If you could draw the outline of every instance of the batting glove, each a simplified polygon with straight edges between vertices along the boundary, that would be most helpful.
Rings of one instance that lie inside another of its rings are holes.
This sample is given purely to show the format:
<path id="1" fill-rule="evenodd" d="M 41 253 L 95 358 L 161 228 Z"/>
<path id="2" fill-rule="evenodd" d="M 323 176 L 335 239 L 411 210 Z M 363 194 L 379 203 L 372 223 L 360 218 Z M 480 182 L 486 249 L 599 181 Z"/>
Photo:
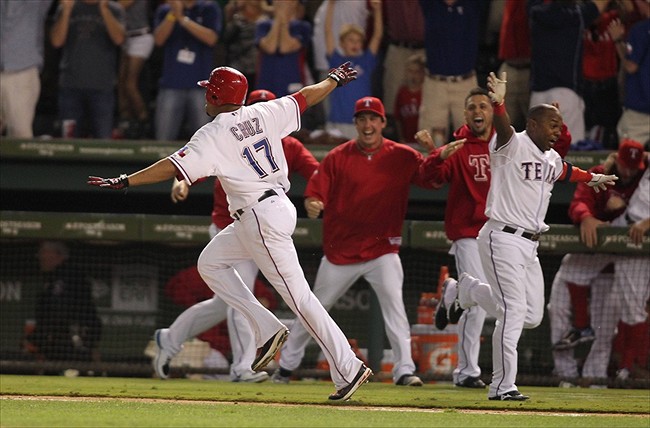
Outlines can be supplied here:
<path id="1" fill-rule="evenodd" d="M 594 189 L 597 194 L 600 190 L 606 190 L 608 186 L 613 186 L 618 178 L 616 175 L 592 174 L 592 179 L 588 182 L 586 184 Z"/>
<path id="2" fill-rule="evenodd" d="M 112 178 L 104 178 L 93 176 L 89 176 L 88 179 L 87 184 L 100 187 L 118 190 L 125 189 L 129 186 L 128 178 L 126 174 L 122 174 L 118 177 Z"/>
<path id="3" fill-rule="evenodd" d="M 336 68 L 331 69 L 328 74 L 328 78 L 332 79 L 337 83 L 337 87 L 343 86 L 354 80 L 356 80 L 358 71 L 351 67 L 351 62 L 348 61 Z"/>
<path id="4" fill-rule="evenodd" d="M 494 72 L 490 72 L 490 73 L 487 79 L 487 84 L 489 91 L 489 95 L 491 99 L 494 104 L 503 104 L 506 91 L 506 72 L 502 72 L 501 78 L 497 78 Z"/>

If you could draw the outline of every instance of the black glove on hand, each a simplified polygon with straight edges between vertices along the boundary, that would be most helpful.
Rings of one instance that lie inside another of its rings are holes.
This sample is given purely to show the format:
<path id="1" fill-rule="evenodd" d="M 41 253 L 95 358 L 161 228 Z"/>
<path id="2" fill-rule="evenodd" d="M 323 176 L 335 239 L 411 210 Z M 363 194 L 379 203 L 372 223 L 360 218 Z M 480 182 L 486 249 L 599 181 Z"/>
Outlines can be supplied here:
<path id="1" fill-rule="evenodd" d="M 331 69 L 328 74 L 328 78 L 330 78 L 336 82 L 338 87 L 344 86 L 357 78 L 357 70 L 351 67 L 351 62 L 349 61 L 336 68 Z"/>
<path id="2" fill-rule="evenodd" d="M 93 176 L 89 176 L 88 179 L 87 184 L 104 188 L 108 188 L 117 190 L 126 189 L 129 185 L 128 178 L 126 174 L 122 174 L 118 177 L 112 178 L 104 178 Z"/>

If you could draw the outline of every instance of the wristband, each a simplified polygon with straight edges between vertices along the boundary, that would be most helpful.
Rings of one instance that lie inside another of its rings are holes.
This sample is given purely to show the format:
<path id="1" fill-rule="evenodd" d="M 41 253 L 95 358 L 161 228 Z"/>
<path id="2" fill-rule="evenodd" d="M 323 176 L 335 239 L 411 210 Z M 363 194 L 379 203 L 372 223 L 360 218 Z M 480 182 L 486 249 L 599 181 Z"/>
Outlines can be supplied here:
<path id="1" fill-rule="evenodd" d="M 506 112 L 505 106 L 505 102 L 500 103 L 502 104 L 493 104 L 493 114 L 496 115 L 504 115 Z"/>
<path id="2" fill-rule="evenodd" d="M 176 21 L 176 18 L 172 12 L 170 10 L 165 17 L 165 20 L 172 22 Z"/>

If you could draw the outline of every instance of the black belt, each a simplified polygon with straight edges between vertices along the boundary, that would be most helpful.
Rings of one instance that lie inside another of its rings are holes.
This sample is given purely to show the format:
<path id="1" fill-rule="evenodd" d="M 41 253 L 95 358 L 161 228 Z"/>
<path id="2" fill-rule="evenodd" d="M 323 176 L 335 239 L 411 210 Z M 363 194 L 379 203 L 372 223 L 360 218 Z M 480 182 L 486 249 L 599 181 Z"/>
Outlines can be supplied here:
<path id="1" fill-rule="evenodd" d="M 259 197 L 257 201 L 260 202 L 272 196 L 277 196 L 277 194 L 274 189 L 270 189 L 268 190 L 267 190 Z M 244 212 L 244 209 L 238 209 L 233 213 L 233 217 L 237 220 L 241 220 L 240 219 Z"/>
<path id="2" fill-rule="evenodd" d="M 539 240 L 541 236 L 541 233 L 533 233 L 524 231 L 521 235 L 523 237 L 530 240 L 535 242 Z M 503 231 L 507 233 L 516 234 L 518 229 L 507 225 L 502 228 L 502 232 Z"/>
<path id="3" fill-rule="evenodd" d="M 146 28 L 143 28 L 135 30 L 131 30 L 127 32 L 127 37 L 132 37 L 141 36 L 149 33 L 150 32 L 150 28 L 148 27 L 144 27 Z"/>
<path id="4" fill-rule="evenodd" d="M 452 76 L 432 74 L 428 74 L 428 77 L 434 80 L 446 82 L 458 82 L 466 80 L 475 76 L 476 75 L 475 71 L 471 71 L 471 72 L 461 75 Z"/>

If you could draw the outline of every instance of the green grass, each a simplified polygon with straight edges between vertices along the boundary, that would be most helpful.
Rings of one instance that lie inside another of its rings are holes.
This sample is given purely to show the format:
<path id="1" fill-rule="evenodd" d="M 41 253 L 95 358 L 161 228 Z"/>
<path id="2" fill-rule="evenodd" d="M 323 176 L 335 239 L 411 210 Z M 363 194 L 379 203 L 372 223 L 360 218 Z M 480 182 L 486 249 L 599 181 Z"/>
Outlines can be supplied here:
<path id="1" fill-rule="evenodd" d="M 445 383 L 428 384 L 421 388 L 397 387 L 391 384 L 375 382 L 364 385 L 347 403 L 329 403 L 326 396 L 334 389 L 330 382 L 304 381 L 283 385 L 268 383 L 250 384 L 182 379 L 162 381 L 156 379 L 40 376 L 0 375 L 0 427 L 37 426 L 261 426 L 269 427 L 318 426 L 353 427 L 382 426 L 519 427 L 650 427 L 650 390 L 574 389 L 522 387 L 522 392 L 532 397 L 528 402 L 495 402 L 487 400 L 485 390 L 480 391 L 457 388 Z M 54 396 L 60 399 L 43 399 Z M 14 396 L 30 396 L 25 399 Z"/>

